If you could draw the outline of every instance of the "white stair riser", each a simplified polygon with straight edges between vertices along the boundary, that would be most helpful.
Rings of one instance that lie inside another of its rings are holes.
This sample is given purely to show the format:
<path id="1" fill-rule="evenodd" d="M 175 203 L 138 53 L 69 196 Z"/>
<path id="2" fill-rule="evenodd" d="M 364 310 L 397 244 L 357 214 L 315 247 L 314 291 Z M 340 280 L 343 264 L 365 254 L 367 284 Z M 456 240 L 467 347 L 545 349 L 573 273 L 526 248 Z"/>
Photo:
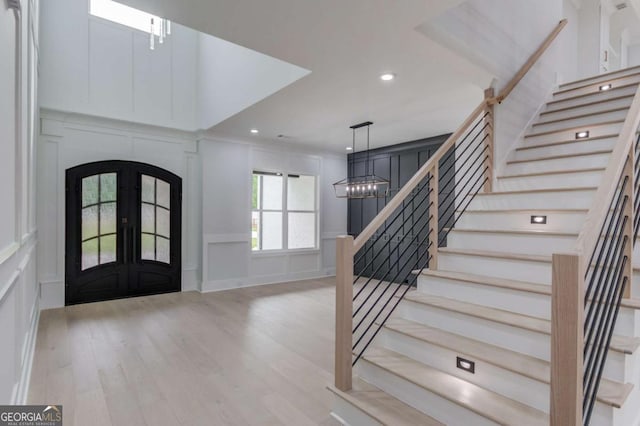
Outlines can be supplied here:
<path id="1" fill-rule="evenodd" d="M 552 156 L 565 155 L 573 155 L 581 153 L 605 150 L 612 150 L 617 140 L 616 136 L 604 139 L 599 139 L 583 141 L 578 141 L 574 143 L 570 143 L 555 145 L 545 146 L 522 150 L 515 150 L 512 160 L 525 160 L 541 158 L 547 158 Z"/>
<path id="2" fill-rule="evenodd" d="M 551 159 L 547 159 L 536 161 L 530 161 L 519 163 L 508 163 L 504 171 L 504 175 L 513 175 L 533 173 L 554 172 L 580 169 L 591 168 L 605 168 L 608 164 L 610 157 L 610 152 L 607 153 L 583 155 Z"/>
<path id="3" fill-rule="evenodd" d="M 382 426 L 382 424 L 377 421 L 372 417 L 342 398 L 332 393 L 332 414 L 337 421 L 346 426 Z"/>
<path id="4" fill-rule="evenodd" d="M 634 95 L 637 89 L 637 85 L 633 85 L 629 86 L 607 91 L 594 93 L 587 96 L 566 99 L 558 102 L 549 103 L 544 110 L 545 112 L 549 111 L 550 112 L 565 108 L 579 106 L 595 102 L 603 101 L 622 96 Z"/>
<path id="5" fill-rule="evenodd" d="M 522 291 L 443 278 L 420 275 L 418 279 L 418 290 L 427 294 L 485 306 L 549 320 L 551 319 L 551 299 L 550 295 Z M 633 336 L 640 333 L 640 314 L 635 309 L 622 306 L 619 311 L 614 334 L 622 336 Z"/>
<path id="6" fill-rule="evenodd" d="M 629 75 L 618 78 L 610 79 L 606 80 L 606 83 L 602 82 L 593 83 L 586 86 L 563 92 L 554 94 L 553 100 L 558 100 L 565 99 L 585 94 L 594 93 L 599 93 L 599 87 L 604 84 L 611 83 L 615 87 L 623 86 L 629 84 L 637 84 L 640 80 L 640 75 Z"/>
<path id="7" fill-rule="evenodd" d="M 357 370 L 360 376 L 370 383 L 407 404 L 445 424 L 455 425 L 494 426 L 498 424 L 483 417 L 427 390 L 370 363 L 365 360 L 360 360 L 357 366 Z"/>
<path id="8" fill-rule="evenodd" d="M 604 112 L 600 114 L 584 117 L 564 120 L 559 122 L 543 123 L 542 122 L 536 123 L 532 126 L 532 133 L 542 132 L 560 130 L 570 128 L 588 125 L 592 123 L 619 120 L 624 120 L 628 112 L 628 108 L 623 110 Z"/>
<path id="9" fill-rule="evenodd" d="M 603 171 L 590 171 L 588 172 L 570 173 L 546 175 L 539 175 L 518 177 L 498 178 L 495 187 L 495 191 L 515 191 L 543 189 L 573 188 L 583 186 L 599 187 L 603 175 Z"/>
<path id="10" fill-rule="evenodd" d="M 504 194 L 496 193 L 488 195 L 479 195 L 475 197 L 469 205 L 469 209 L 480 210 L 543 209 L 590 209 L 595 190 L 580 190 L 578 191 L 542 192 L 538 193 L 508 193 Z"/>
<path id="11" fill-rule="evenodd" d="M 438 257 L 438 269 L 459 272 L 503 278 L 545 284 L 549 285 L 551 282 L 551 263 L 516 260 L 449 253 L 440 253 Z"/>
<path id="12" fill-rule="evenodd" d="M 456 224 L 456 228 L 461 229 L 488 229 L 511 230 L 536 230 L 543 229 L 549 231 L 574 232 L 579 233 L 582 229 L 582 225 L 586 217 L 586 212 L 580 212 L 540 211 L 522 212 L 518 211 L 510 212 L 472 211 L 466 210 Z M 539 225 L 531 224 L 531 215 L 547 215 L 547 224 L 543 225 Z"/>
<path id="13" fill-rule="evenodd" d="M 546 319 L 550 319 L 550 297 L 547 295 L 520 291 L 442 278 L 429 276 L 419 276 L 418 281 L 418 290 L 423 293 L 503 310 L 512 311 L 525 315 Z"/>
<path id="14" fill-rule="evenodd" d="M 471 354 L 462 354 L 451 349 L 412 338 L 397 332 L 385 329 L 384 334 L 385 347 L 427 365 L 512 399 L 531 406 L 545 412 L 549 413 L 549 385 L 503 368 L 474 358 Z M 475 363 L 475 370 L 473 374 L 456 367 L 456 356 L 460 356 Z"/>
<path id="15" fill-rule="evenodd" d="M 574 135 L 579 131 L 575 129 L 561 131 L 547 134 L 533 135 L 524 138 L 523 146 L 532 146 L 557 142 L 576 140 Z M 615 123 L 590 125 L 580 129 L 589 131 L 589 137 L 597 137 L 614 135 L 619 133 L 622 127 L 622 122 L 617 122 Z"/>
<path id="16" fill-rule="evenodd" d="M 622 77 L 640 72 L 640 68 L 636 67 L 632 67 L 630 68 L 622 69 L 618 71 L 610 73 L 606 75 L 598 75 L 591 78 L 585 79 L 571 83 L 561 85 L 559 90 L 569 90 L 574 88 L 583 86 L 589 84 L 598 84 L 602 85 Z"/>
<path id="17" fill-rule="evenodd" d="M 400 317 L 450 332 L 536 357 L 544 360 L 549 361 L 550 338 L 547 334 L 525 329 L 435 307 L 404 300 L 397 308 L 401 310 Z"/>
<path id="18" fill-rule="evenodd" d="M 447 247 L 454 248 L 484 250 L 488 247 L 499 247 L 501 251 L 513 253 L 544 255 L 551 255 L 555 252 L 559 252 L 571 250 L 575 244 L 576 236 L 571 235 L 567 236 L 536 234 L 510 234 L 483 232 L 467 232 L 457 231 L 454 229 L 449 234 L 447 238 Z"/>
<path id="19" fill-rule="evenodd" d="M 539 119 L 541 121 L 549 121 L 574 117 L 586 114 L 596 113 L 601 111 L 626 107 L 630 107 L 632 101 L 632 97 L 628 97 L 618 98 L 619 96 L 609 101 L 608 101 L 585 105 L 569 109 L 563 109 L 553 112 L 548 112 L 544 111 L 540 114 Z"/>

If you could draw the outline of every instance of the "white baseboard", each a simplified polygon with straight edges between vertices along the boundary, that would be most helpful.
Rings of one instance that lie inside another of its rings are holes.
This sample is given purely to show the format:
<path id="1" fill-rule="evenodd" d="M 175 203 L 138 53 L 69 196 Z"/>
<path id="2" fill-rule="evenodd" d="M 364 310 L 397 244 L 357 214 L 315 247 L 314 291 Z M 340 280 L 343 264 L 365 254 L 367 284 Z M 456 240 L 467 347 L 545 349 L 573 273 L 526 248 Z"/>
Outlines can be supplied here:
<path id="1" fill-rule="evenodd" d="M 32 369 L 40 315 L 39 298 L 36 296 L 31 316 L 31 321 L 28 334 L 26 339 L 21 371 L 19 380 L 14 390 L 11 401 L 11 405 L 24 405 L 27 401 Z"/>
<path id="2" fill-rule="evenodd" d="M 289 282 L 325 278 L 333 276 L 333 274 L 323 274 L 319 271 L 312 271 L 314 272 L 303 273 L 299 273 L 284 275 L 279 275 L 234 279 L 222 280 L 218 280 L 203 282 L 201 292 L 204 293 L 222 291 L 240 288 L 255 287 L 265 285 L 275 284 Z"/>

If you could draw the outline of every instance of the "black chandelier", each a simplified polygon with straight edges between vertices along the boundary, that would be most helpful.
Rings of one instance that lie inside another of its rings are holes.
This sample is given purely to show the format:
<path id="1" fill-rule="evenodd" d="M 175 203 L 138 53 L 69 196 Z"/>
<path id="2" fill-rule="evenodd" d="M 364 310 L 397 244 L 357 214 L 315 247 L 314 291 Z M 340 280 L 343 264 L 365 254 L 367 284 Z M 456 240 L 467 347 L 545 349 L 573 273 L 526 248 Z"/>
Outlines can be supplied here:
<path id="1" fill-rule="evenodd" d="M 365 170 L 365 175 L 361 176 L 350 176 L 333 184 L 336 197 L 341 198 L 355 199 L 376 198 L 383 198 L 388 196 L 390 182 L 369 172 L 370 129 L 372 122 L 369 121 L 350 126 L 353 134 L 352 147 L 352 152 L 355 153 L 355 137 L 356 129 L 367 127 L 367 144 Z M 352 173 L 355 169 L 355 157 L 352 163 Z"/>

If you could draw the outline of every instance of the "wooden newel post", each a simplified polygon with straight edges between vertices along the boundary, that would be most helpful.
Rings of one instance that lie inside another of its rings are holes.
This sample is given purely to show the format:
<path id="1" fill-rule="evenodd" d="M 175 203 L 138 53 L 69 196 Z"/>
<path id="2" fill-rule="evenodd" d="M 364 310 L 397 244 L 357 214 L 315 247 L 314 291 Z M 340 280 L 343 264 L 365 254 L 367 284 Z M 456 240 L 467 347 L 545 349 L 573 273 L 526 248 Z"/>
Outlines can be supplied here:
<path id="1" fill-rule="evenodd" d="M 353 300 L 353 273 L 354 251 L 354 240 L 352 236 L 339 236 L 336 240 L 336 319 L 335 324 L 336 328 L 335 339 L 335 387 L 343 391 L 349 391 L 352 387 L 352 322 Z"/>
<path id="2" fill-rule="evenodd" d="M 581 426 L 583 422 L 582 415 L 583 393 L 584 307 L 584 275 L 580 256 L 576 254 L 554 254 L 552 260 L 552 301 L 551 342 L 551 397 L 550 422 L 551 426 Z"/>
<path id="3" fill-rule="evenodd" d="M 484 143 L 487 148 L 487 157 L 485 161 L 485 165 L 486 169 L 485 176 L 487 179 L 483 187 L 484 192 L 487 193 L 492 192 L 493 174 L 494 148 L 494 110 L 495 105 L 488 101 L 494 97 L 494 88 L 489 88 L 484 91 L 485 100 L 487 103 L 484 112 L 485 116 L 483 126 L 485 126 L 484 131 Z"/>

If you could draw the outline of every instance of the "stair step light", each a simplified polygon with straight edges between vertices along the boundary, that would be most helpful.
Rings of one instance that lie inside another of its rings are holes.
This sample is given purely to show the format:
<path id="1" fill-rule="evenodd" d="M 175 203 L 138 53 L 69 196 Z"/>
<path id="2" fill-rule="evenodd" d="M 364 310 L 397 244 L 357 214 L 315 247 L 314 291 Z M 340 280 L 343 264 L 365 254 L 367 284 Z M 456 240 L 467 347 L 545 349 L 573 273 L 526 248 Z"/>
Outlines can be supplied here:
<path id="1" fill-rule="evenodd" d="M 456 367 L 465 371 L 475 374 L 475 362 L 468 360 L 458 356 L 457 358 L 456 356 Z"/>
<path id="2" fill-rule="evenodd" d="M 576 132 L 575 137 L 577 139 L 584 139 L 589 137 L 589 131 L 578 131 L 580 132 Z"/>
<path id="3" fill-rule="evenodd" d="M 547 216 L 545 215 L 532 215 L 531 218 L 531 224 L 546 224 L 547 222 Z"/>

